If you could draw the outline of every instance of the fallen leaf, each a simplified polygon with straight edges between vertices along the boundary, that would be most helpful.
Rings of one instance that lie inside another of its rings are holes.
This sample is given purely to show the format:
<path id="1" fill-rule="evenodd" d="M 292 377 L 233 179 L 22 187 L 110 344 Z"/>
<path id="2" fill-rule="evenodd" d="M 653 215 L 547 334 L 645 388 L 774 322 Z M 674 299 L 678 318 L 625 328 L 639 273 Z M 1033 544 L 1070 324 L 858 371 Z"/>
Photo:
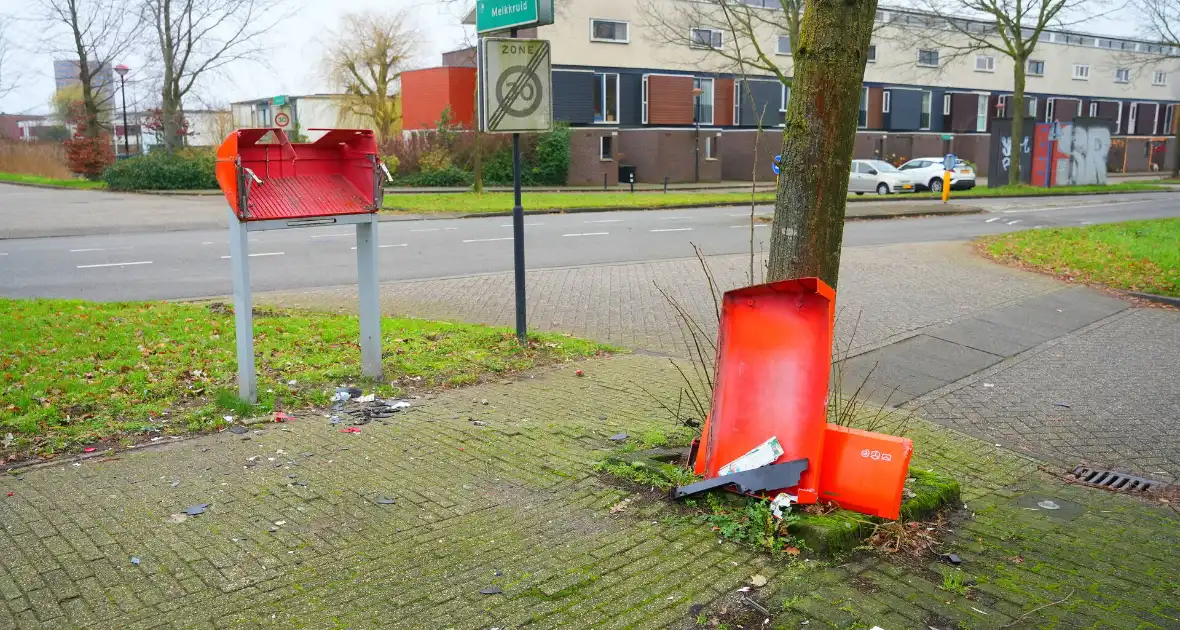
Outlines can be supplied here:
<path id="1" fill-rule="evenodd" d="M 766 585 L 768 581 L 766 577 L 760 574 L 757 574 L 751 577 L 750 582 L 753 586 L 758 588 L 762 587 Z"/>
<path id="2" fill-rule="evenodd" d="M 800 554 L 800 549 L 796 547 L 788 547 L 784 549 L 785 553 L 790 554 L 788 555 L 796 556 Z"/>

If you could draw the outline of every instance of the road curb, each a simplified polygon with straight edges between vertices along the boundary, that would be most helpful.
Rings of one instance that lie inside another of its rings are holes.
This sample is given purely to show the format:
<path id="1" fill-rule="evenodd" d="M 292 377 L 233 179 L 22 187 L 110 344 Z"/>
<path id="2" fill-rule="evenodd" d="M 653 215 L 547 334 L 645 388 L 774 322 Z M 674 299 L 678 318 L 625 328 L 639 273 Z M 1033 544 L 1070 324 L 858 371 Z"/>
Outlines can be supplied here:
<path id="1" fill-rule="evenodd" d="M 1121 293 L 1144 300 L 1174 307 L 1180 308 L 1180 298 L 1153 294 L 1129 291 L 1125 291 Z"/>

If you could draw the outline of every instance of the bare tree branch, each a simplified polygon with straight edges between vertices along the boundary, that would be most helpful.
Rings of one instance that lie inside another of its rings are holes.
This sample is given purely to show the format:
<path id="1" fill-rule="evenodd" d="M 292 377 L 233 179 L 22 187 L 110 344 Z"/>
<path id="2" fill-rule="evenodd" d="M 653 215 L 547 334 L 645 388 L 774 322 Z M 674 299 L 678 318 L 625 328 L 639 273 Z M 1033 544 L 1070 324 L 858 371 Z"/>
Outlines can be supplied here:
<path id="1" fill-rule="evenodd" d="M 381 138 L 387 138 L 393 133 L 400 116 L 396 106 L 402 72 L 409 67 L 417 49 L 420 36 L 414 27 L 409 12 L 401 11 L 380 13 L 367 11 L 346 14 L 342 18 L 323 62 L 324 70 L 328 77 L 346 95 L 343 107 L 346 112 L 372 121 L 375 130 Z"/>
<path id="2" fill-rule="evenodd" d="M 291 15 L 291 9 L 284 0 L 142 0 L 139 14 L 145 24 L 151 24 L 155 37 L 152 60 L 161 70 L 161 107 L 163 122 L 163 144 L 170 150 L 177 148 L 185 140 L 181 131 L 184 99 L 206 78 L 218 74 L 230 65 L 244 61 L 261 61 L 262 53 L 268 48 L 264 37 Z"/>
<path id="3" fill-rule="evenodd" d="M 17 74 L 7 69 L 8 65 L 8 51 L 6 33 L 7 22 L 0 20 L 0 97 L 3 97 L 14 90 L 18 82 Z"/>

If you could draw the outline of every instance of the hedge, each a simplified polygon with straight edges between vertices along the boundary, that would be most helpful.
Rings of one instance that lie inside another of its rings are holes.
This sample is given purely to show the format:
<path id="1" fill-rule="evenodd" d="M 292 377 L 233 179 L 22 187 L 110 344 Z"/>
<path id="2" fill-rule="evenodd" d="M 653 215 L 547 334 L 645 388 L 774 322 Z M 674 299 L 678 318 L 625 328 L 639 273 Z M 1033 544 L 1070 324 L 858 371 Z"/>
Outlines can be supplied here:
<path id="1" fill-rule="evenodd" d="M 105 171 L 103 178 L 110 190 L 130 191 L 141 190 L 207 190 L 219 188 L 215 176 L 215 158 L 212 152 L 189 149 L 170 154 L 159 151 L 117 162 Z"/>

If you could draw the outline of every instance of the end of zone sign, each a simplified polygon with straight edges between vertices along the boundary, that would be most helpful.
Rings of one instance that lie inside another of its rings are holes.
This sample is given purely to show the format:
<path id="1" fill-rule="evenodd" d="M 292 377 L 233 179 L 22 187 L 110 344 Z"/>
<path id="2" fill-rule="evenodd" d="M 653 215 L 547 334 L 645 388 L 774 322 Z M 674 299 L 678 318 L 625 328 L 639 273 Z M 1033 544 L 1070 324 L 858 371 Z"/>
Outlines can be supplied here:
<path id="1" fill-rule="evenodd" d="M 547 132 L 553 129 L 552 85 L 550 43 L 544 40 L 486 38 L 481 40 L 479 58 L 480 130 L 489 133 Z"/>
<path id="2" fill-rule="evenodd" d="M 482 34 L 515 28 L 554 24 L 554 0 L 477 0 L 476 19 L 477 33 Z"/>

